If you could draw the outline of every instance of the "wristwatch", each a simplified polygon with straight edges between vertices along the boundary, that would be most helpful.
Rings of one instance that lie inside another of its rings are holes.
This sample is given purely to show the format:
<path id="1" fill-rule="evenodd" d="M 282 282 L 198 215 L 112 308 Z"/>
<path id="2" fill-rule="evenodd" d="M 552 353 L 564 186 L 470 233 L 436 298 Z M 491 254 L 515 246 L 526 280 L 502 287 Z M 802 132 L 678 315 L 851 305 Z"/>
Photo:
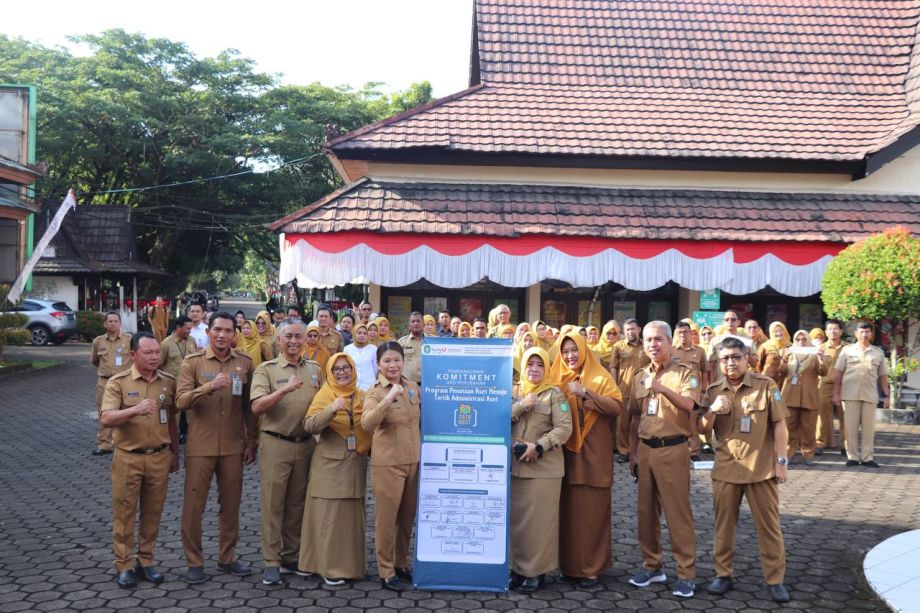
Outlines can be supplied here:
<path id="1" fill-rule="evenodd" d="M 788 465 L 789 462 L 787 457 L 783 456 L 784 457 L 779 457 L 777 460 L 777 464 L 784 466 Z"/>
<path id="2" fill-rule="evenodd" d="M 543 447 L 540 443 L 536 443 L 535 446 L 535 450 L 537 454 L 537 459 L 541 459 L 544 452 L 544 448 Z"/>

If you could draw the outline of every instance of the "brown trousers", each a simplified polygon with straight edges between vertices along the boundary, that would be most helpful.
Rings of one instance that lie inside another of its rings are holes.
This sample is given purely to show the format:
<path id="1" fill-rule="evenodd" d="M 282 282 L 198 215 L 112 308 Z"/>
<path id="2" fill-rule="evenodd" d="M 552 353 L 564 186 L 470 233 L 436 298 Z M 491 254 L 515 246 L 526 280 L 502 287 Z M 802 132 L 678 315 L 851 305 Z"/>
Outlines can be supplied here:
<path id="1" fill-rule="evenodd" d="M 629 431 L 631 418 L 624 410 L 615 420 L 615 449 L 621 456 L 628 456 L 629 452 Z M 623 405 L 624 409 L 627 405 L 627 399 L 624 395 Z"/>
<path id="2" fill-rule="evenodd" d="M 735 542 L 735 531 L 738 519 L 742 496 L 746 497 L 751 511 L 757 532 L 763 577 L 768 585 L 782 584 L 784 580 L 786 562 L 783 537 L 780 526 L 779 499 L 779 487 L 774 478 L 754 483 L 737 484 L 713 480 L 713 493 L 715 516 L 714 551 L 714 568 L 718 577 L 732 577 Z"/>
<path id="3" fill-rule="evenodd" d="M 787 455 L 791 459 L 797 450 L 801 450 L 803 457 L 810 459 L 815 455 L 815 437 L 818 415 L 819 411 L 800 407 L 787 406 L 788 411 L 787 426 L 789 437 Z"/>
<path id="4" fill-rule="evenodd" d="M 120 572 L 133 569 L 135 565 L 134 546 L 135 521 L 139 502 L 140 512 L 136 561 L 145 567 L 154 565 L 154 553 L 162 511 L 166 499 L 171 456 L 168 449 L 150 455 L 136 454 L 116 449 L 111 464 L 112 492 L 112 538 L 116 569 Z"/>
<path id="5" fill-rule="evenodd" d="M 663 557 L 660 517 L 663 509 L 667 521 L 672 553 L 677 564 L 678 578 L 691 580 L 696 577 L 695 560 L 695 531 L 690 498 L 690 470 L 688 445 L 677 445 L 654 449 L 640 442 L 638 456 L 638 467 L 639 471 L 637 509 L 638 521 L 638 538 L 645 569 L 656 570 L 661 568 Z"/>
<path id="6" fill-rule="evenodd" d="M 282 563 L 297 562 L 301 543 L 301 531 L 311 459 L 315 444 L 313 438 L 297 443 L 282 440 L 262 433 L 260 437 L 259 456 L 261 487 L 261 544 L 265 566 L 278 566 Z"/>
<path id="7" fill-rule="evenodd" d="M 102 425 L 101 416 L 101 405 L 105 387 L 108 381 L 107 377 L 97 376 L 96 398 L 97 416 L 98 421 L 96 442 L 97 448 L 102 449 L 109 450 L 113 449 L 113 429 Z"/>
<path id="8" fill-rule="evenodd" d="M 833 385 L 819 385 L 819 408 L 816 429 L 816 447 L 824 449 L 834 449 L 838 447 L 834 444 L 834 418 L 838 420 L 840 448 L 845 448 L 846 428 L 843 408 L 841 404 L 834 406 L 831 401 L 833 393 Z"/>
<path id="9" fill-rule="evenodd" d="M 874 459 L 874 443 L 876 408 L 877 403 L 849 400 L 843 400 L 846 429 L 846 448 L 848 460 L 855 460 L 865 462 Z"/>
<path id="10" fill-rule="evenodd" d="M 409 464 L 385 466 L 371 465 L 372 489 L 375 499 L 375 543 L 378 574 L 382 580 L 395 576 L 395 568 L 409 569 L 411 565 L 411 555 L 409 547 L 416 510 L 418 491 L 418 462 Z"/>
<path id="11" fill-rule="evenodd" d="M 182 544 L 189 567 L 203 566 L 202 545 L 202 516 L 205 509 L 212 478 L 216 473 L 218 489 L 219 548 L 218 561 L 222 564 L 231 564 L 235 559 L 235 547 L 237 543 L 239 531 L 239 511 L 242 491 L 243 461 L 242 454 L 222 456 L 186 456 L 186 473 L 181 523 Z"/>

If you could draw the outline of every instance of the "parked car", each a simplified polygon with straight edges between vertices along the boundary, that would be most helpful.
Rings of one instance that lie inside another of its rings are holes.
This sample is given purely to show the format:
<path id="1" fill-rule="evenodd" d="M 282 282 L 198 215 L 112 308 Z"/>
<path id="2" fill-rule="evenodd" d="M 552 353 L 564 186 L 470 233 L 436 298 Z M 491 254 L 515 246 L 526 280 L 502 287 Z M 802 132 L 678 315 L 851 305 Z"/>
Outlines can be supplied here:
<path id="1" fill-rule="evenodd" d="M 45 345 L 49 342 L 60 344 L 77 335 L 77 324 L 74 311 L 64 302 L 44 300 L 35 298 L 29 298 L 8 312 L 15 312 L 27 316 L 28 320 L 26 327 L 31 332 L 31 344 L 36 345 Z"/>

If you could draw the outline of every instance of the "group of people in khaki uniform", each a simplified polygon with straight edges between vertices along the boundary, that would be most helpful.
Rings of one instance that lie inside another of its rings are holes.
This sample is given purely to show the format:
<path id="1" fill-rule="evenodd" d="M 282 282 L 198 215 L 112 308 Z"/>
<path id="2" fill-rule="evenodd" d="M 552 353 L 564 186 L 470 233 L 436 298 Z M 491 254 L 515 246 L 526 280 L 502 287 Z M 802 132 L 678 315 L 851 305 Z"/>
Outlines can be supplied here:
<path id="1" fill-rule="evenodd" d="M 871 327 L 856 346 L 843 346 L 829 322 L 827 342 L 805 358 L 779 341 L 756 349 L 730 321 L 708 352 L 693 342 L 689 322 L 679 322 L 675 339 L 668 324 L 654 321 L 641 330 L 635 320 L 626 321 L 623 340 L 614 321 L 589 345 L 584 331 L 571 327 L 549 344 L 528 329 L 529 344 L 515 355 L 516 387 L 512 413 L 510 564 L 512 589 L 530 593 L 542 585 L 547 573 L 559 567 L 565 580 L 586 588 L 597 584 L 598 574 L 612 565 L 610 490 L 613 484 L 612 457 L 627 461 L 638 484 L 637 530 L 644 567 L 628 581 L 639 588 L 665 581 L 660 516 L 664 511 L 678 578 L 672 593 L 691 598 L 696 590 L 696 542 L 690 495 L 690 468 L 702 441 L 716 445 L 713 478 L 716 578 L 707 589 L 720 595 L 732 588 L 734 532 L 742 496 L 747 498 L 757 527 L 764 578 L 775 601 L 790 599 L 784 584 L 785 556 L 780 528 L 778 483 L 785 482 L 788 459 L 798 448 L 809 462 L 817 445 L 832 446 L 834 407 L 844 404 L 848 432 L 863 431 L 861 448 L 847 436 L 847 449 L 856 464 L 872 461 L 870 389 L 885 379 L 884 355 L 870 344 Z M 222 312 L 211 317 L 204 351 L 190 335 L 194 322 L 182 317 L 161 346 L 151 334 L 122 334 L 116 313 L 106 318 L 107 333 L 93 341 L 92 360 L 99 367 L 100 451 L 113 447 L 113 546 L 119 586 L 133 587 L 139 578 L 157 583 L 164 579 L 154 566 L 154 546 L 170 472 L 178 470 L 177 412 L 186 411 L 189 425 L 182 518 L 182 540 L 191 584 L 205 581 L 200 524 L 212 479 L 218 478 L 219 570 L 243 577 L 252 571 L 235 555 L 244 464 L 253 463 L 258 447 L 261 480 L 263 584 L 280 585 L 284 574 L 318 574 L 331 586 L 360 577 L 365 573 L 365 477 L 368 460 L 376 505 L 375 540 L 378 571 L 383 587 L 401 592 L 412 579 L 410 545 L 418 494 L 422 314 L 410 314 L 408 335 L 376 346 L 378 378 L 366 393 L 357 388 L 357 367 L 334 328 L 331 309 L 324 308 L 318 330 L 294 318 L 271 327 L 276 357 L 253 367 L 252 358 L 231 346 L 236 334 L 233 318 Z M 316 331 L 328 357 L 324 366 L 305 358 L 308 332 Z M 134 520 L 140 506 L 138 553 L 133 553 Z M 781 326 L 771 326 L 771 341 L 789 336 Z M 811 340 L 797 333 L 790 342 L 802 347 Z M 104 428 L 115 432 L 107 447 Z"/>

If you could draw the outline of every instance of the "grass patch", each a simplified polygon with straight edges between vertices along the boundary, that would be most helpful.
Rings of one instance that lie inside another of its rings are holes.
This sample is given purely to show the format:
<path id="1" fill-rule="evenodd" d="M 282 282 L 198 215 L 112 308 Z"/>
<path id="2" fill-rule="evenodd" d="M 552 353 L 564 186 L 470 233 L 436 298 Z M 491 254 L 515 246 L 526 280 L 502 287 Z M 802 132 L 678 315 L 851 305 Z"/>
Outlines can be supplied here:
<path id="1" fill-rule="evenodd" d="M 32 365 L 33 369 L 42 369 L 60 365 L 64 363 L 63 361 L 55 360 L 33 360 Z"/>

